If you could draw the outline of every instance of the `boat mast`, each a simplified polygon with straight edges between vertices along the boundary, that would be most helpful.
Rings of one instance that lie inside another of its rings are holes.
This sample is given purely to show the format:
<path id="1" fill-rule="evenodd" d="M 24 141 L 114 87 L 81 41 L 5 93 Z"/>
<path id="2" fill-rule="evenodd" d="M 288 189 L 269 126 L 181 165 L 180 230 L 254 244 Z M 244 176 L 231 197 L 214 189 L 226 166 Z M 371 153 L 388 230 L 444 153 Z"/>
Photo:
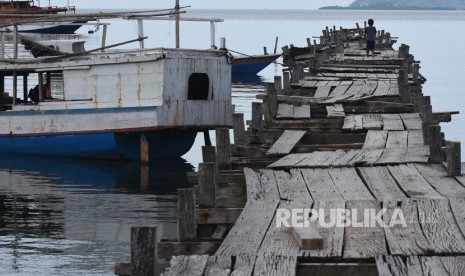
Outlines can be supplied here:
<path id="1" fill-rule="evenodd" d="M 180 10 L 179 0 L 176 0 L 175 10 L 176 12 L 175 18 L 176 16 L 176 48 L 180 48 L 180 13 L 179 14 Z"/>

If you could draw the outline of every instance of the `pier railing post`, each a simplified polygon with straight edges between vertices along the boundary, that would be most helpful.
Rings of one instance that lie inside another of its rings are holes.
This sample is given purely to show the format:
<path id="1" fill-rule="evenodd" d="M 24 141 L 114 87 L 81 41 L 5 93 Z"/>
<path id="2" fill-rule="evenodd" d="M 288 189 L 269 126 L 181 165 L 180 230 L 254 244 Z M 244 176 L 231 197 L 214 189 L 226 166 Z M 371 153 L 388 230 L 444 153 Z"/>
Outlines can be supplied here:
<path id="1" fill-rule="evenodd" d="M 256 134 L 259 133 L 263 132 L 263 105 L 262 103 L 254 102 L 252 104 L 252 123 L 251 127 L 252 133 Z"/>
<path id="2" fill-rule="evenodd" d="M 403 103 L 411 103 L 411 98 L 409 86 L 408 81 L 408 74 L 406 70 L 404 69 L 400 69 L 399 72 L 398 82 L 399 92 L 400 97 Z"/>
<path id="3" fill-rule="evenodd" d="M 275 85 L 274 83 L 267 83 L 265 84 L 267 95 L 269 96 L 268 101 L 268 107 L 270 119 L 273 120 L 276 116 L 278 107 L 277 96 L 276 92 Z"/>
<path id="4" fill-rule="evenodd" d="M 461 175 L 461 143 L 459 142 L 448 141 L 446 142 L 447 146 L 447 173 L 449 177 L 457 176 Z"/>
<path id="5" fill-rule="evenodd" d="M 199 195 L 199 206 L 210 208 L 215 208 L 216 204 L 215 202 L 216 198 L 216 188 L 217 180 L 216 173 L 217 175 L 216 168 L 216 163 L 207 162 L 209 163 L 200 163 L 198 173 Z"/>
<path id="6" fill-rule="evenodd" d="M 412 79 L 414 83 L 418 83 L 419 79 L 419 74 L 420 64 L 416 63 L 414 63 L 413 66 L 413 70 Z"/>
<path id="7" fill-rule="evenodd" d="M 429 132 L 429 136 L 430 156 L 430 162 L 438 164 L 443 162 L 442 147 L 442 141 L 440 133 L 442 128 L 438 125 L 430 125 L 428 128 Z"/>
<path id="8" fill-rule="evenodd" d="M 290 89 L 290 73 L 288 71 L 284 71 L 286 72 L 283 72 L 283 90 L 285 91 L 289 89 Z M 284 95 L 284 92 L 283 93 Z"/>
<path id="9" fill-rule="evenodd" d="M 178 218 L 177 222 L 178 230 L 178 241 L 181 242 L 191 240 L 195 238 L 197 229 L 196 218 L 196 206 L 195 193 L 194 189 L 177 189 L 178 201 Z"/>
<path id="10" fill-rule="evenodd" d="M 244 114 L 242 113 L 237 113 L 233 114 L 233 121 L 234 143 L 238 145 L 245 145 L 246 139 L 245 133 Z"/>
<path id="11" fill-rule="evenodd" d="M 159 275 L 157 245 L 158 241 L 157 232 L 157 227 L 131 227 L 131 276 Z"/>
<path id="12" fill-rule="evenodd" d="M 229 129 L 227 128 L 218 128 L 220 129 L 216 129 L 217 160 L 218 168 L 219 170 L 230 169 L 231 167 L 231 159 L 230 138 Z"/>
<path id="13" fill-rule="evenodd" d="M 202 152 L 203 162 L 211 162 L 216 163 L 216 147 L 212 146 L 202 146 Z"/>

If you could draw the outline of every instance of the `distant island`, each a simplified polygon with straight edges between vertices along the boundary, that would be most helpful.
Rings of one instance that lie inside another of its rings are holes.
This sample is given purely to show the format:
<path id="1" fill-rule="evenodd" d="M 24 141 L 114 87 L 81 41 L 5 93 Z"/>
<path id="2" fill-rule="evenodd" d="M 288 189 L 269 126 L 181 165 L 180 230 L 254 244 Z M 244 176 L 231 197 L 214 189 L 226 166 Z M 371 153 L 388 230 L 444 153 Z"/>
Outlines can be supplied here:
<path id="1" fill-rule="evenodd" d="M 446 0 L 448 1 L 440 0 L 356 0 L 347 7 L 339 6 L 326 6 L 319 9 L 344 10 L 461 10 L 465 9 L 465 0 Z"/>

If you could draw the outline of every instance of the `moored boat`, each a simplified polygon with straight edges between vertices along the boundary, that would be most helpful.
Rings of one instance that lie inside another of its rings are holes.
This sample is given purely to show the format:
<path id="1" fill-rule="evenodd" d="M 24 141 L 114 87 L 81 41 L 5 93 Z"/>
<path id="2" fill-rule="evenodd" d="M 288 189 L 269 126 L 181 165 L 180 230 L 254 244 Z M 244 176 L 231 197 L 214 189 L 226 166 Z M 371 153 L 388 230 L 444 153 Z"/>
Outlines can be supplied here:
<path id="1" fill-rule="evenodd" d="M 269 54 L 265 55 L 247 55 L 235 56 L 232 71 L 233 74 L 250 74 L 255 75 L 272 63 L 282 55 L 280 54 Z"/>
<path id="2" fill-rule="evenodd" d="M 108 50 L 109 46 L 98 51 L 33 58 L 7 59 L 0 61 L 0 113 L 0 153 L 59 156 L 99 156 L 121 154 L 130 159 L 142 159 L 141 148 L 148 149 L 149 158 L 181 156 L 190 149 L 198 132 L 232 125 L 231 84 L 231 65 L 229 53 L 223 49 L 198 50 L 157 48 L 145 49 L 142 42 L 139 49 L 127 50 Z M 13 75 L 13 85 L 7 88 L 4 79 Z M 18 80 L 23 82 L 23 93 L 18 93 Z"/>
<path id="3" fill-rule="evenodd" d="M 11 22 L 21 23 L 26 22 L 33 17 L 37 18 L 40 16 L 56 15 L 60 14 L 75 13 L 75 7 L 73 6 L 62 7 L 54 6 L 47 6 L 43 7 L 39 5 L 35 5 L 34 1 L 30 0 L 11 0 L 7 1 L 0 1 L 0 25 L 4 24 L 8 24 Z M 58 24 L 44 23 L 18 25 L 19 32 L 28 33 L 66 34 L 72 34 L 80 28 L 85 21 L 71 21 L 66 24 L 62 23 Z"/>

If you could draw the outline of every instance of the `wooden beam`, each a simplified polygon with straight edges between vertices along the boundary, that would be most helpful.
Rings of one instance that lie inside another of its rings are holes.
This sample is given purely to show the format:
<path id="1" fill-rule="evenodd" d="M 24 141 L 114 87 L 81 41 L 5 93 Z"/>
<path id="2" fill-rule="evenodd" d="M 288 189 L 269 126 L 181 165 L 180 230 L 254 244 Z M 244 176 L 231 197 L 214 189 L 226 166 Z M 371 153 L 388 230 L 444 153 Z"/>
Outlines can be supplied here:
<path id="1" fill-rule="evenodd" d="M 291 234 L 302 250 L 322 250 L 324 246 L 324 239 L 318 231 L 314 226 L 310 225 L 309 227 L 292 227 L 288 230 L 290 230 Z"/>
<path id="2" fill-rule="evenodd" d="M 157 227 L 131 227 L 131 276 L 159 275 L 158 267 L 157 240 Z"/>

